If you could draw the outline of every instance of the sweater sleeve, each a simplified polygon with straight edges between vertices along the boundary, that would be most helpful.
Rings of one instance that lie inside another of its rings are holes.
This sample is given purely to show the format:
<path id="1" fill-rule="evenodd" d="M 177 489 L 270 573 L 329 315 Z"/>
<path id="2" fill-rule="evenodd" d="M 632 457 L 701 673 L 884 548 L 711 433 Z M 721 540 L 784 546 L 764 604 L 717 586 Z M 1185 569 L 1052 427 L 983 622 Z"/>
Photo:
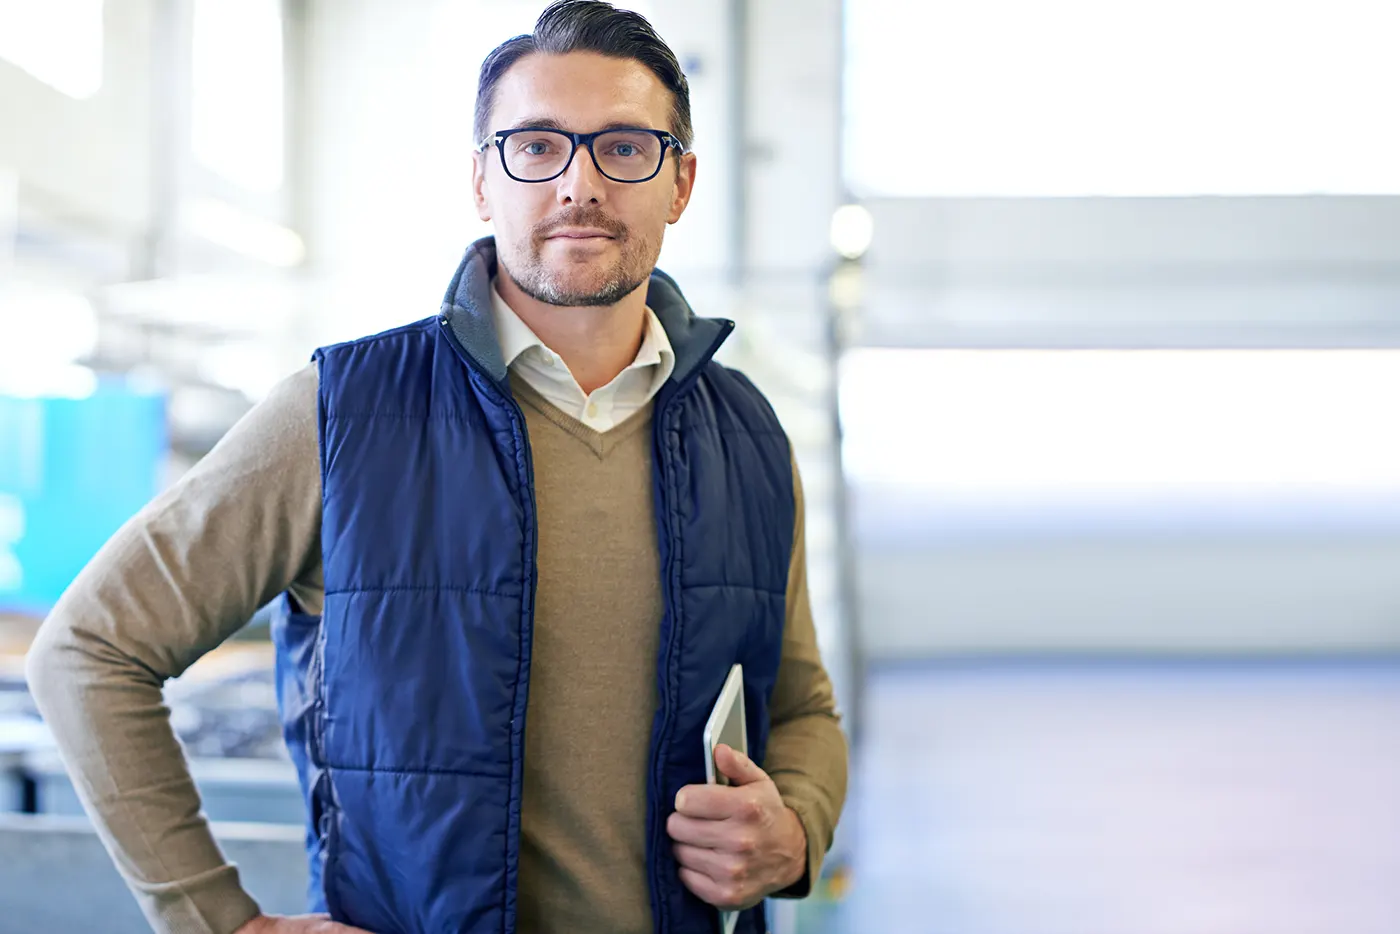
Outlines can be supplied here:
<path id="1" fill-rule="evenodd" d="M 164 681 L 179 674 L 242 627 L 262 605 L 289 587 L 307 603 L 320 601 L 320 481 L 317 427 L 318 378 L 312 365 L 284 381 L 237 424 L 201 462 L 120 529 L 73 582 L 42 625 L 25 663 L 29 683 L 87 814 L 155 931 L 165 934 L 229 934 L 258 913 L 258 906 L 241 886 L 237 868 L 226 861 L 212 834 L 161 693 Z"/>
<path id="2" fill-rule="evenodd" d="M 805 545 L 805 503 L 795 458 L 793 464 L 796 521 L 786 600 L 786 619 L 781 659 L 771 705 L 771 727 L 764 767 L 779 789 L 785 803 L 797 813 L 807 837 L 807 873 L 797 884 L 776 894 L 780 897 L 806 897 L 819 874 L 845 800 L 849 749 L 837 712 L 832 684 L 821 660 L 808 596 Z"/>

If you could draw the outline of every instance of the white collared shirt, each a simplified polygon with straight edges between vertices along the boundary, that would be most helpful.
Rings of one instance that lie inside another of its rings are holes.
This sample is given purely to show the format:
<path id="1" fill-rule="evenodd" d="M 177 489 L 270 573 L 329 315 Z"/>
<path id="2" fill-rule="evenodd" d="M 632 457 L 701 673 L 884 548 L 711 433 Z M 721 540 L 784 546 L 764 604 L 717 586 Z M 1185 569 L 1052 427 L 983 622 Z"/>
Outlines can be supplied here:
<path id="1" fill-rule="evenodd" d="M 527 324 L 513 311 L 500 295 L 492 281 L 492 309 L 497 338 L 507 367 L 553 405 L 595 431 L 606 432 L 648 404 L 675 370 L 675 355 L 657 315 L 647 306 L 643 340 L 634 361 L 605 386 L 586 395 L 560 356 L 546 346 Z"/>

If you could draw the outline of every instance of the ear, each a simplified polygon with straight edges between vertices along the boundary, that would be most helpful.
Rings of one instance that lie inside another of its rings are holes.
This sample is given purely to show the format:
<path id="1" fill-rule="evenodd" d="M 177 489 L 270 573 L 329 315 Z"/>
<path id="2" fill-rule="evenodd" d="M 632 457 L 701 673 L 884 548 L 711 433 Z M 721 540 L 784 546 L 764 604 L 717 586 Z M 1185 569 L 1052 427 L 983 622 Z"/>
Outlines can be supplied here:
<path id="1" fill-rule="evenodd" d="M 696 156 L 692 153 L 687 153 L 680 156 L 676 178 L 673 189 L 673 197 L 667 223 L 674 224 L 679 220 L 687 206 L 692 195 L 696 171 Z"/>
<path id="2" fill-rule="evenodd" d="M 491 212 L 486 187 L 486 160 L 490 150 L 486 152 L 472 152 L 472 191 L 479 218 L 483 222 L 491 221 Z"/>

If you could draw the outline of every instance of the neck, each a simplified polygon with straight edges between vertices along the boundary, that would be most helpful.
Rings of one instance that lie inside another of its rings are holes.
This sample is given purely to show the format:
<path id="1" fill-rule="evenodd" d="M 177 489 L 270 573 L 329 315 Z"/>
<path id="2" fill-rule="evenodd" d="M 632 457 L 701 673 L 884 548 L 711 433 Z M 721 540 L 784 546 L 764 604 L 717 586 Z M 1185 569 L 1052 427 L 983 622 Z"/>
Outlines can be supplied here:
<path id="1" fill-rule="evenodd" d="M 496 287 L 504 301 L 531 329 L 548 348 L 560 356 L 585 394 L 605 386 L 634 361 L 641 345 L 645 328 L 646 290 L 645 283 L 614 305 L 574 307 L 555 306 L 538 300 L 524 293 L 508 274 L 497 275 Z"/>

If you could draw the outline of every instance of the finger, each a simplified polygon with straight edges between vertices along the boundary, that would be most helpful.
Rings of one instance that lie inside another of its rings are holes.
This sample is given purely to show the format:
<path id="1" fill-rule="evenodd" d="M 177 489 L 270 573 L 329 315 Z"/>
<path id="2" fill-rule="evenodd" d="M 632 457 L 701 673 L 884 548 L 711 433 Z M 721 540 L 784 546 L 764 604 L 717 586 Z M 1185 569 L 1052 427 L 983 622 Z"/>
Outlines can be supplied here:
<path id="1" fill-rule="evenodd" d="M 730 849 L 730 838 L 735 835 L 733 829 L 726 821 L 720 821 L 691 818 L 679 813 L 674 813 L 667 819 L 667 831 L 673 842 L 713 849 Z"/>
<path id="2" fill-rule="evenodd" d="M 768 775 L 745 754 L 725 744 L 720 744 L 716 749 L 715 759 L 718 769 L 736 785 L 745 785 L 769 779 Z"/>
<path id="3" fill-rule="evenodd" d="M 738 908 L 738 902 L 734 900 L 737 894 L 704 874 L 683 867 L 678 870 L 681 880 L 690 891 L 703 901 L 722 910 L 733 910 Z"/>
<path id="4" fill-rule="evenodd" d="M 733 816 L 742 809 L 747 798 L 738 788 L 720 785 L 706 785 L 686 785 L 676 796 L 676 810 L 688 817 L 710 820 L 723 820 Z"/>
<path id="5" fill-rule="evenodd" d="M 360 928 L 342 924 L 329 920 L 330 915 L 324 915 L 325 920 L 324 927 L 318 926 L 316 930 L 325 934 L 370 934 L 372 933 Z"/>
<path id="6" fill-rule="evenodd" d="M 672 847 L 679 865 L 703 874 L 720 884 L 740 884 L 747 880 L 748 874 L 748 864 L 737 856 L 721 851 L 678 843 Z"/>

